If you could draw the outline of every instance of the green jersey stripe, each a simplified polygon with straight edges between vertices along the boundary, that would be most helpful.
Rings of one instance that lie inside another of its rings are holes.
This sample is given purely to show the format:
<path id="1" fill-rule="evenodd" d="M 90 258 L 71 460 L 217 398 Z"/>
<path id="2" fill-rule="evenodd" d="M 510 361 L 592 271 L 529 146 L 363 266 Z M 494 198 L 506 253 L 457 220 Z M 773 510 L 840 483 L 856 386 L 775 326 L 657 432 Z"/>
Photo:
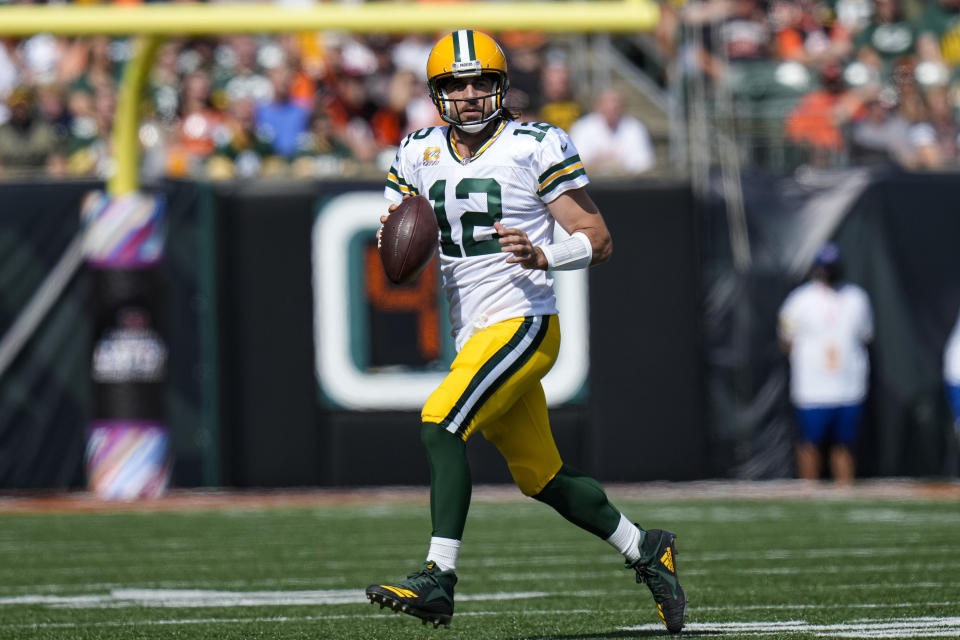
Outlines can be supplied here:
<path id="1" fill-rule="evenodd" d="M 585 169 L 581 168 L 577 170 L 562 176 L 553 181 L 548 185 L 537 191 L 538 195 L 542 197 L 564 182 L 570 180 L 586 175 Z"/>
<path id="2" fill-rule="evenodd" d="M 549 168 L 538 177 L 538 184 L 540 184 L 549 177 L 556 172 L 581 161 L 579 155 L 577 154 Z"/>

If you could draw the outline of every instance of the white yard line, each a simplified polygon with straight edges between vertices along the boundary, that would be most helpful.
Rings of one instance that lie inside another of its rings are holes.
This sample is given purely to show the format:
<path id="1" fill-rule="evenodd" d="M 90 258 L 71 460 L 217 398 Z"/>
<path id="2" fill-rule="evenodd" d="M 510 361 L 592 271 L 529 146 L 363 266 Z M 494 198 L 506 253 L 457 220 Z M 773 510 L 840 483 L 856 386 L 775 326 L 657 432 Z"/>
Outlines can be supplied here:
<path id="1" fill-rule="evenodd" d="M 875 603 L 865 603 L 799 604 L 738 605 L 734 607 L 728 606 L 698 606 L 694 608 L 697 613 L 722 611 L 726 612 L 735 611 L 760 610 L 796 610 L 811 609 L 815 610 L 834 609 L 871 609 L 906 608 L 956 606 L 960 603 L 947 601 L 931 601 L 925 602 Z"/>
<path id="2" fill-rule="evenodd" d="M 229 618 L 189 618 L 177 619 L 100 621 L 0 624 L 0 629 L 77 628 L 84 627 L 114 627 L 163 625 L 226 624 L 277 622 L 277 623 L 367 619 L 392 620 L 392 616 L 385 612 L 378 612 L 370 614 L 333 614 L 310 616 L 241 617 Z M 550 610 L 552 609 L 530 610 L 525 609 L 521 612 L 514 612 L 524 616 L 537 615 L 580 615 L 596 613 L 591 609 Z M 457 618 L 508 615 L 512 612 L 479 610 L 455 613 Z M 632 612 L 636 609 L 624 609 L 620 612 Z"/>
<path id="3" fill-rule="evenodd" d="M 75 595 L 70 596 L 54 595 L 25 595 L 0 597 L 0 606 L 45 605 L 51 608 L 64 609 L 101 609 L 135 607 L 173 608 L 291 606 L 312 606 L 358 604 L 368 602 L 362 589 L 275 591 L 236 591 L 189 589 L 113 589 L 107 594 Z M 517 600 L 548 597 L 557 594 L 540 591 L 519 591 L 457 595 L 457 602 Z"/>
<path id="4" fill-rule="evenodd" d="M 68 608 L 87 609 L 131 607 L 135 606 L 172 608 L 274 606 L 309 605 L 313 606 L 364 603 L 366 599 L 361 589 L 289 590 L 258 590 L 240 591 L 219 589 L 131 588 L 104 583 L 87 585 L 46 585 L 48 593 L 22 594 L 0 597 L 0 606 L 46 605 L 52 608 Z M 539 590 L 471 594 L 463 593 L 457 596 L 458 601 L 478 601 L 524 599 L 550 597 L 602 597 L 632 594 L 636 589 L 609 590 L 603 589 L 548 592 Z M 765 609 L 909 607 L 932 605 L 955 605 L 959 603 L 943 602 L 900 603 L 840 603 L 828 605 L 804 604 L 761 604 L 737 606 L 736 610 Z M 921 588 L 939 589 L 960 587 L 960 583 L 950 582 L 897 583 L 876 583 L 833 585 L 835 589 L 866 589 Z M 59 595 L 48 592 L 54 587 L 78 590 L 94 588 L 110 588 L 108 593 Z M 728 606 L 696 607 L 696 611 L 712 611 L 731 610 Z M 500 576 L 508 579 L 515 576 Z"/>
<path id="5" fill-rule="evenodd" d="M 960 562 L 941 562 L 919 563 L 895 563 L 871 565 L 817 566 L 785 566 L 762 568 L 744 568 L 740 567 L 723 569 L 722 573 L 732 573 L 758 575 L 790 575 L 811 573 L 816 574 L 848 574 L 852 572 L 861 573 L 872 572 L 887 573 L 894 569 L 898 571 L 935 572 L 951 568 L 960 568 Z"/>
<path id="6" fill-rule="evenodd" d="M 887 546 L 848 548 L 788 549 L 771 549 L 727 552 L 677 553 L 680 558 L 689 562 L 703 562 L 737 560 L 781 560 L 795 558 L 805 559 L 828 558 L 853 558 L 899 556 L 903 555 L 903 548 Z M 911 550 L 911 558 L 920 555 L 934 555 L 951 554 L 957 551 L 956 546 L 924 546 Z"/>
<path id="7" fill-rule="evenodd" d="M 867 638 L 959 637 L 960 633 L 960 617 L 915 617 L 913 618 L 866 620 L 853 623 L 827 624 L 812 624 L 802 620 L 746 622 L 700 622 L 688 623 L 684 629 L 684 636 L 715 636 L 719 634 L 737 634 L 761 637 L 805 633 L 818 637 Z M 663 628 L 655 623 L 617 628 L 626 631 L 659 631 Z"/>
<path id="8" fill-rule="evenodd" d="M 868 619 L 836 624 L 814 624 L 801 620 L 775 621 L 713 622 L 692 622 L 687 624 L 683 632 L 686 637 L 714 637 L 725 634 L 737 634 L 760 638 L 767 637 L 777 638 L 789 634 L 806 634 L 824 638 L 864 638 L 958 637 L 960 633 L 960 617 L 940 617 L 928 616 L 890 619 Z M 164 619 L 155 620 L 9 624 L 0 624 L 0 629 L 29 629 L 149 626 L 168 625 L 226 624 L 313 622 L 360 619 L 377 620 L 389 620 L 393 617 L 379 612 L 372 614 L 336 614 L 316 616 L 298 616 Z M 567 610 L 526 610 L 512 614 L 518 615 L 582 615 L 594 612 L 589 609 Z M 643 631 L 661 633 L 664 629 L 659 623 L 616 627 L 621 631 Z M 500 611 L 475 611 L 457 613 L 458 618 L 473 616 L 503 616 L 511 613 Z"/>

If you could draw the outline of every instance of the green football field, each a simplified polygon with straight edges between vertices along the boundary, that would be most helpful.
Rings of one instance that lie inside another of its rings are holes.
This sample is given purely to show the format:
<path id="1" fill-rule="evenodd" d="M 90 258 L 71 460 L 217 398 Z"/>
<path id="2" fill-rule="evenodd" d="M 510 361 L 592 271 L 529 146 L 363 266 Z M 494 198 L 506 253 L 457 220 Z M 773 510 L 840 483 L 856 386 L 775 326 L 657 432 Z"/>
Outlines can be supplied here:
<path id="1" fill-rule="evenodd" d="M 367 604 L 362 591 L 368 583 L 398 579 L 421 564 L 430 532 L 425 489 L 396 494 L 348 494 L 340 501 L 318 491 L 314 505 L 309 495 L 295 507 L 261 507 L 224 498 L 192 506 L 162 503 L 163 508 L 110 509 L 18 509 L 16 500 L 0 500 L 0 639 L 176 638 L 181 639 L 280 638 L 385 639 L 616 639 L 666 636 L 646 587 L 638 584 L 611 547 L 568 524 L 544 506 L 504 490 L 476 492 L 459 563 L 456 610 L 451 629 L 424 627 L 419 620 Z M 617 505 L 647 528 L 665 527 L 678 533 L 678 569 L 689 598 L 686 636 L 712 638 L 960 638 L 960 491 L 884 498 L 881 492 L 806 491 L 799 495 L 756 495 L 718 485 L 707 491 L 649 491 L 636 487 L 610 490 Z"/>

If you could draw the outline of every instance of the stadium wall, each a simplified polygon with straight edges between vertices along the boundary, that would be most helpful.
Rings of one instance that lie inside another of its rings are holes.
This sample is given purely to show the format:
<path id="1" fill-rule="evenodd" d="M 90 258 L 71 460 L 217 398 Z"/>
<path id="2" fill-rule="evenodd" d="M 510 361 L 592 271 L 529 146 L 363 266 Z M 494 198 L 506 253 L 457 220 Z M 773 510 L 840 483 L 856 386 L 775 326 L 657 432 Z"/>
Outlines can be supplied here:
<path id="1" fill-rule="evenodd" d="M 317 386 L 317 361 L 335 345 L 319 344 L 313 324 L 335 310 L 318 308 L 311 276 L 318 248 L 310 233 L 325 204 L 346 193 L 371 193 L 374 210 L 356 212 L 374 225 L 357 233 L 372 246 L 376 215 L 381 204 L 379 184 L 300 184 L 234 184 L 215 187 L 219 273 L 220 403 L 225 484 L 236 486 L 415 484 L 428 482 L 428 471 L 419 443 L 419 398 L 407 407 L 382 408 L 375 397 L 355 399 L 351 408 Z M 564 324 L 565 343 L 590 343 L 584 388 L 553 404 L 552 417 L 558 443 L 568 463 L 610 480 L 682 479 L 703 476 L 706 465 L 700 395 L 702 370 L 698 334 L 698 250 L 691 195 L 687 185 L 650 183 L 641 185 L 597 184 L 592 191 L 619 242 L 614 260 L 589 272 L 588 334 L 579 335 Z M 443 346 L 439 364 L 410 351 L 417 338 L 413 320 L 418 311 L 381 311 L 368 302 L 361 313 L 350 313 L 351 340 L 367 342 L 359 351 L 384 370 L 401 363 L 424 375 L 439 375 L 452 354 Z M 477 482 L 510 482 L 506 467 L 492 447 L 479 436 L 469 449 L 474 477 Z M 352 280 L 337 285 L 368 295 L 369 286 Z M 377 376 L 369 376 L 370 396 L 377 394 Z M 638 457 L 637 452 L 650 448 L 658 454 Z"/>
<path id="2" fill-rule="evenodd" d="M 941 349 L 960 305 L 960 222 L 950 204 L 960 200 L 955 177 L 851 170 L 822 177 L 744 176 L 744 194 L 754 262 L 739 273 L 730 260 L 721 185 L 697 199 L 683 182 L 596 183 L 592 191 L 614 233 L 614 260 L 589 271 L 588 282 L 557 282 L 566 320 L 586 309 L 586 323 L 564 321 L 565 378 L 548 382 L 557 441 L 568 462 L 608 481 L 675 480 L 714 477 L 771 478 L 792 476 L 792 419 L 785 393 L 789 373 L 775 343 L 775 308 L 802 277 L 819 243 L 833 237 L 845 252 L 849 275 L 871 293 L 877 318 L 872 387 L 858 459 L 862 475 L 954 476 L 956 454 L 940 378 Z M 341 183 L 277 182 L 199 184 L 171 182 L 149 187 L 167 197 L 167 244 L 160 271 L 165 301 L 159 322 L 170 350 L 164 415 L 172 437 L 175 486 L 271 487 L 425 483 L 428 472 L 418 442 L 417 397 L 390 398 L 391 388 L 417 389 L 437 378 L 450 354 L 449 340 L 425 344 L 422 337 L 443 322 L 421 308 L 443 309 L 439 299 L 379 290 L 369 271 L 371 211 L 346 208 L 348 233 L 331 251 L 343 260 L 342 307 L 318 303 L 317 289 L 331 286 L 318 272 L 323 213 L 379 194 L 379 184 L 346 181 Z M 95 283 L 83 268 L 72 277 L 0 377 L 0 489 L 82 487 L 84 442 L 93 407 L 90 371 Z M 0 339 L 6 337 L 80 230 L 79 202 L 98 182 L 0 184 Z M 505 466 L 491 446 L 478 436 L 469 449 L 477 482 L 509 482 Z M 321 363 L 340 353 L 345 379 L 361 371 L 359 395 L 345 396 L 324 386 Z M 341 317 L 345 347 L 318 339 L 324 327 Z"/>

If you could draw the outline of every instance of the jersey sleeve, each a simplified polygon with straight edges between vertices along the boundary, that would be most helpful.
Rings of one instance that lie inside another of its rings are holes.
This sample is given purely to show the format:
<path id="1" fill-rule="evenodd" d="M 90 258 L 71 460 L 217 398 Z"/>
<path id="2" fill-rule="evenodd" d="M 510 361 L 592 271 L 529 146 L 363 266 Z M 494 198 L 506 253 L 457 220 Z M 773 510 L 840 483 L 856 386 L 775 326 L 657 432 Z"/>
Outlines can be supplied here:
<path id="1" fill-rule="evenodd" d="M 539 147 L 539 160 L 537 168 L 539 172 L 537 194 L 543 202 L 548 203 L 554 200 L 566 191 L 586 186 L 589 181 L 577 149 L 565 131 L 556 127 L 551 127 L 541 141 Z"/>
<path id="2" fill-rule="evenodd" d="M 411 185 L 408 179 L 410 169 L 406 160 L 408 154 L 405 154 L 409 140 L 409 135 L 400 146 L 393 162 L 388 172 L 384 190 L 384 196 L 390 203 L 398 203 L 407 195 L 417 195 L 418 191 Z"/>

